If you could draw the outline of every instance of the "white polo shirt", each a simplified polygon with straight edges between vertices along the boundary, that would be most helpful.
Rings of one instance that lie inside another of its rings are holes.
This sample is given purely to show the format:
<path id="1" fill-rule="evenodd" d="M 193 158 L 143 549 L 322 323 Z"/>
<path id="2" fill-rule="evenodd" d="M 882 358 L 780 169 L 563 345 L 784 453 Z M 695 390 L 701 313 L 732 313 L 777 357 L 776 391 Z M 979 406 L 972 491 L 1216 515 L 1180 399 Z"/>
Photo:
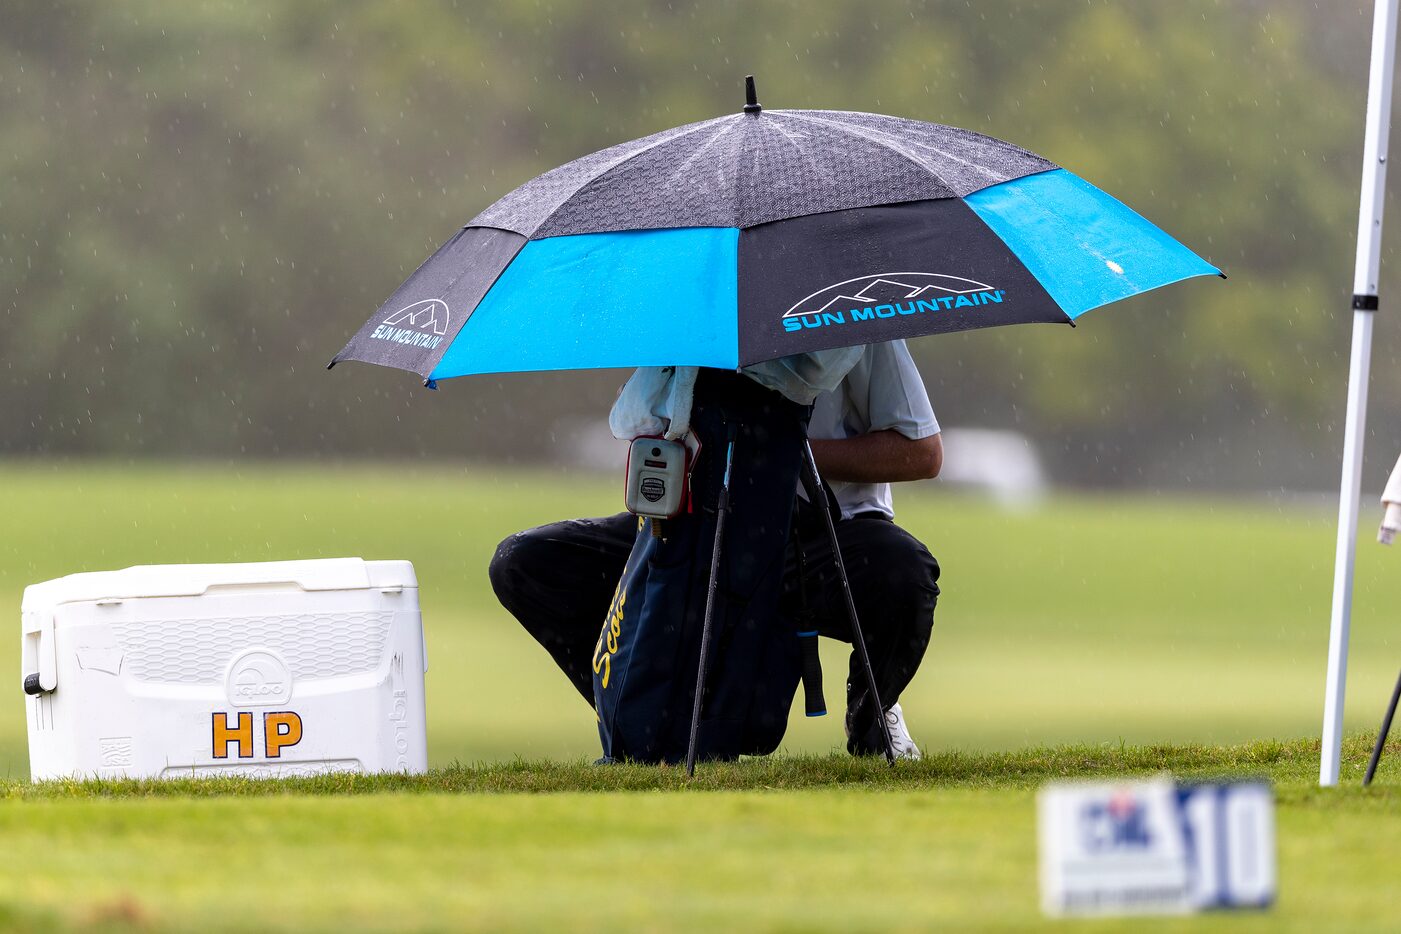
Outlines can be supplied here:
<path id="1" fill-rule="evenodd" d="M 837 388 L 816 397 L 808 434 L 815 439 L 842 439 L 882 430 L 894 430 L 914 441 L 940 433 L 940 429 L 922 379 L 904 341 L 899 340 L 867 346 L 860 358 Z M 894 518 L 890 483 L 856 483 L 828 480 L 846 518 L 858 512 L 877 511 Z"/>

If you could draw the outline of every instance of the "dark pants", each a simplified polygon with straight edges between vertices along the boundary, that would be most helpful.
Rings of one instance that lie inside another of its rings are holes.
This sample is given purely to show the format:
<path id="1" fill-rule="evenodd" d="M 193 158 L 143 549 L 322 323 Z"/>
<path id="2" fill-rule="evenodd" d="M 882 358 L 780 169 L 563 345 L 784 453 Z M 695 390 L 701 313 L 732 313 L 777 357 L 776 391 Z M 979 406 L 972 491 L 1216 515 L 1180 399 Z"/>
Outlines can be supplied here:
<path id="1" fill-rule="evenodd" d="M 564 521 L 518 533 L 501 542 L 490 565 L 490 578 L 499 601 L 550 654 L 591 707 L 594 703 L 591 659 L 611 599 L 639 527 L 637 517 L 624 513 L 612 517 Z M 864 514 L 837 523 L 837 533 L 881 698 L 887 708 L 895 703 L 916 672 L 929 643 L 938 593 L 939 566 L 922 543 L 880 514 Z M 825 526 L 818 510 L 802 502 L 794 518 L 802 545 L 808 601 L 819 634 L 851 643 L 851 629 Z M 867 690 L 857 654 L 852 652 L 847 688 L 849 750 L 858 755 L 882 751 L 881 722 L 866 702 Z M 795 614 L 799 605 L 796 549 L 790 547 L 784 585 L 785 605 Z"/>

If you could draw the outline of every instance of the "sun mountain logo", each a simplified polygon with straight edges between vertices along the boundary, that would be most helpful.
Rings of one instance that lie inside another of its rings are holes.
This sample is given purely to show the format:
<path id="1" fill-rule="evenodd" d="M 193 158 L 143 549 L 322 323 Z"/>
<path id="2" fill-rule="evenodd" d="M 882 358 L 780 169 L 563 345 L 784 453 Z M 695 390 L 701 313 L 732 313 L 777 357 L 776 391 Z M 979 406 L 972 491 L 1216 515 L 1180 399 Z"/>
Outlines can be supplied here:
<path id="1" fill-rule="evenodd" d="M 425 348 L 431 350 L 440 345 L 447 332 L 450 316 L 448 306 L 441 299 L 429 299 L 413 303 L 391 314 L 372 332 L 371 337 L 392 342 Z"/>
<path id="2" fill-rule="evenodd" d="M 793 305 L 783 316 L 782 322 L 785 332 L 795 332 L 806 329 L 914 315 L 945 312 L 961 308 L 1003 303 L 1005 292 L 985 283 L 956 276 L 916 272 L 893 272 L 863 276 L 837 283 L 811 294 Z"/>

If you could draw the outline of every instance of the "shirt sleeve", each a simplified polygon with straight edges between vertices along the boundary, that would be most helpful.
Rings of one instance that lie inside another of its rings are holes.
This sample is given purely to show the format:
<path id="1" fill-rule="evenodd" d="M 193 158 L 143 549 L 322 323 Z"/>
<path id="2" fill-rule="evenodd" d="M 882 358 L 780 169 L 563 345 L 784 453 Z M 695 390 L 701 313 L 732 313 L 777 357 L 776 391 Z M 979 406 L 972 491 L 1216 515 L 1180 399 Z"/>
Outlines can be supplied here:
<path id="1" fill-rule="evenodd" d="M 898 340 L 870 346 L 869 358 L 869 383 L 867 403 L 869 422 L 868 431 L 894 430 L 913 441 L 939 434 L 940 427 L 931 404 L 922 378 L 904 341 Z"/>
<path id="2" fill-rule="evenodd" d="M 837 387 L 863 355 L 863 347 L 858 346 L 792 355 L 745 367 L 742 372 L 762 385 L 801 405 L 810 405 L 821 393 L 830 391 Z"/>

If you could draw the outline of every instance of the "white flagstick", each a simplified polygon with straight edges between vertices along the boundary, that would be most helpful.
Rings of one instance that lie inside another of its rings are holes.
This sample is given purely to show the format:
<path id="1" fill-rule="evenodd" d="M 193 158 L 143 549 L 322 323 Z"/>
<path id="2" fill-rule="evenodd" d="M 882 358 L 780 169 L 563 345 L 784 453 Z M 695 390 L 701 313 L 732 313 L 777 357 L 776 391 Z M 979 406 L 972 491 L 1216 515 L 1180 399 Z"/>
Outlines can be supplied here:
<path id="1" fill-rule="evenodd" d="M 1330 786 L 1338 783 L 1359 502 L 1374 312 L 1378 304 L 1378 279 L 1396 38 L 1398 0 L 1377 0 L 1375 8 L 1354 287 L 1354 320 L 1341 485 L 1319 785 Z"/>

